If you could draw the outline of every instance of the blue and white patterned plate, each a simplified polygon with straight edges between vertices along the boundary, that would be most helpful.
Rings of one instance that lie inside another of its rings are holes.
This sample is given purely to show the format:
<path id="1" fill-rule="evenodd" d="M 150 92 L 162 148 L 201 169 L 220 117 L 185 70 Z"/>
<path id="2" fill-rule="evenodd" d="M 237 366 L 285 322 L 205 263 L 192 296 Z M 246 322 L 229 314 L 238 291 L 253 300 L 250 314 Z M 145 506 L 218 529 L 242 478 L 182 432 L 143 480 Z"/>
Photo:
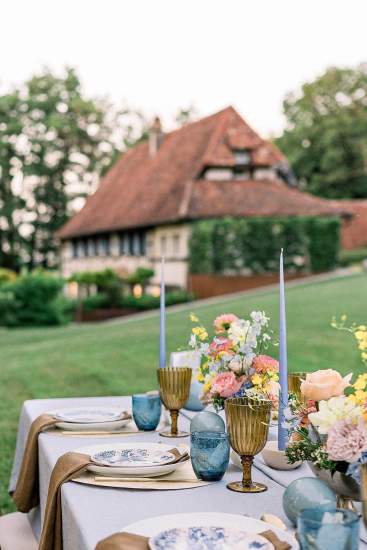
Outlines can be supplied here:
<path id="1" fill-rule="evenodd" d="M 149 545 L 152 550 L 274 550 L 273 545 L 266 539 L 260 535 L 247 533 L 239 529 L 219 526 L 193 526 L 193 527 L 169 529 L 160 533 L 149 540 Z"/>
<path id="2" fill-rule="evenodd" d="M 152 466 L 163 465 L 173 461 L 175 458 L 175 454 L 159 449 L 150 448 L 142 446 L 139 447 L 133 446 L 132 447 L 126 446 L 126 448 L 107 448 L 91 455 L 92 462 L 100 465 L 116 467 L 125 467 Z"/>

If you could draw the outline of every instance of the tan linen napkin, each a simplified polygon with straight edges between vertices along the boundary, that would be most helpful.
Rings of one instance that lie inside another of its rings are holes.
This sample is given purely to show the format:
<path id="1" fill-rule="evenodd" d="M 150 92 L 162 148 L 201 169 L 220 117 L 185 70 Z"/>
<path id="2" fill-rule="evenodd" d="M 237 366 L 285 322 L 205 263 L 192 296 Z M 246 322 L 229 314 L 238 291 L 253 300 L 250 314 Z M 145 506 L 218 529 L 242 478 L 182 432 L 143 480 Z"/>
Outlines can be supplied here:
<path id="1" fill-rule="evenodd" d="M 21 466 L 15 490 L 13 494 L 13 499 L 18 511 L 23 512 L 27 512 L 34 507 L 38 505 L 39 501 L 39 480 L 38 457 L 38 437 L 40 433 L 48 427 L 51 426 L 57 422 L 51 415 L 43 414 L 34 420 L 30 428 L 25 448 Z"/>
<path id="2" fill-rule="evenodd" d="M 45 514 L 39 546 L 39 550 L 62 550 L 63 545 L 62 540 L 61 491 L 62 484 L 70 480 L 85 470 L 91 462 L 89 456 L 84 454 L 73 452 L 68 452 L 59 458 L 52 472 L 49 485 Z"/>
<path id="3" fill-rule="evenodd" d="M 97 545 L 95 550 L 149 550 L 148 538 L 130 533 L 117 533 L 100 541 Z M 259 534 L 268 540 L 273 544 L 275 550 L 288 550 L 292 547 L 286 542 L 281 541 L 273 531 L 268 530 Z"/>

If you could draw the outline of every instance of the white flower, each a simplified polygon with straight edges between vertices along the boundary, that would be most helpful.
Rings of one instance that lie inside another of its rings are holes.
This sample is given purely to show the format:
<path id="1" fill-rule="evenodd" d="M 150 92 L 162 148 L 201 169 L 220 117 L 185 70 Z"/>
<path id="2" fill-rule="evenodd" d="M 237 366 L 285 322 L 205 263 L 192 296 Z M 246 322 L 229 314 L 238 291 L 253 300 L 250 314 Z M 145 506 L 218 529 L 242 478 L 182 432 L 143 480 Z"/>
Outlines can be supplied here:
<path id="1" fill-rule="evenodd" d="M 264 311 L 252 311 L 250 315 L 251 319 L 256 323 L 260 324 L 261 326 L 265 326 L 268 324 L 269 318 L 267 317 L 266 316 Z"/>
<path id="2" fill-rule="evenodd" d="M 201 343 L 198 350 L 201 355 L 204 356 L 208 355 L 209 349 L 209 344 L 207 343 Z"/>
<path id="3" fill-rule="evenodd" d="M 262 338 L 264 342 L 269 341 L 271 340 L 271 336 L 269 335 L 270 334 L 264 333 L 262 337 Z"/>
<path id="4" fill-rule="evenodd" d="M 196 336 L 195 334 L 191 334 L 190 338 L 189 345 L 191 348 L 196 348 Z"/>
<path id="5" fill-rule="evenodd" d="M 250 321 L 239 319 L 231 323 L 228 333 L 230 338 L 234 343 L 234 344 L 241 345 L 245 343 L 250 327 Z"/>
<path id="6" fill-rule="evenodd" d="M 346 398 L 346 396 L 342 396 L 338 397 L 333 397 L 326 401 L 319 401 L 319 408 L 318 412 L 312 413 L 309 414 L 309 419 L 312 424 L 317 427 L 320 434 L 327 434 L 329 430 L 338 420 L 347 419 L 356 421 L 361 416 L 362 412 L 359 406 L 357 406 L 351 401 Z"/>

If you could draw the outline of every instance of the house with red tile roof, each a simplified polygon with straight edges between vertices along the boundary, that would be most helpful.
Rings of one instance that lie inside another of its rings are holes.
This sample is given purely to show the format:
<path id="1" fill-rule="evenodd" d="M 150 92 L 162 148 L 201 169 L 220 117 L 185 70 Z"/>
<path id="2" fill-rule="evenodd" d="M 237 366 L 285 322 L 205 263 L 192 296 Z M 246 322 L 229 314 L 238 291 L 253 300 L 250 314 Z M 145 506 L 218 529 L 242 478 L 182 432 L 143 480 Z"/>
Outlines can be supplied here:
<path id="1" fill-rule="evenodd" d="M 88 198 L 83 208 L 63 226 L 57 235 L 61 242 L 61 256 L 63 273 L 67 276 L 77 271 L 96 270 L 111 267 L 123 275 L 132 272 L 139 266 L 153 267 L 158 281 L 160 256 L 166 257 L 165 277 L 168 285 L 185 288 L 187 284 L 190 225 L 197 220 L 225 217 L 274 216 L 332 216 L 343 214 L 343 208 L 335 202 L 328 201 L 301 191 L 297 187 L 285 157 L 274 145 L 260 137 L 231 106 L 221 111 L 168 133 L 163 133 L 158 118 L 154 122 L 148 139 L 122 155 L 102 180 L 96 192 Z"/>

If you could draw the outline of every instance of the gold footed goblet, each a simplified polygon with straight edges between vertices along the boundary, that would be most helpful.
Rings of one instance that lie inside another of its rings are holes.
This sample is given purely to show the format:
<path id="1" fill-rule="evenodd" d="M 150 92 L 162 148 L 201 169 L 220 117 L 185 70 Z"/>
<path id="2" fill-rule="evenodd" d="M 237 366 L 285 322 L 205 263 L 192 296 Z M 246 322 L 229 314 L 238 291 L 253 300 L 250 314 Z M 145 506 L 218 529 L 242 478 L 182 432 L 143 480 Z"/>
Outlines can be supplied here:
<path id="1" fill-rule="evenodd" d="M 243 469 L 243 474 L 242 481 L 227 483 L 227 488 L 233 491 L 248 493 L 253 493 L 262 492 L 267 490 L 267 486 L 257 482 L 253 482 L 251 474 L 253 460 L 255 455 L 259 453 L 265 446 L 267 439 L 270 421 L 272 404 L 270 400 L 243 397 L 239 398 L 230 398 L 225 401 L 225 411 L 230 444 L 234 451 L 240 455 Z"/>
<path id="2" fill-rule="evenodd" d="M 171 430 L 160 432 L 160 435 L 164 437 L 171 437 L 175 438 L 180 437 L 185 437 L 189 435 L 189 432 L 178 431 L 178 421 L 179 409 L 184 406 L 189 397 L 190 388 L 192 373 L 192 369 L 183 367 L 176 367 L 172 368 L 159 368 L 157 371 L 158 380 L 160 389 L 160 396 L 163 403 L 170 412 L 171 418 Z"/>
<path id="3" fill-rule="evenodd" d="M 301 392 L 301 386 L 302 380 L 305 380 L 306 376 L 306 372 L 295 372 L 293 373 L 289 373 L 288 376 L 288 391 L 294 393 L 300 403 L 304 403 L 306 402 L 305 398 Z"/>

